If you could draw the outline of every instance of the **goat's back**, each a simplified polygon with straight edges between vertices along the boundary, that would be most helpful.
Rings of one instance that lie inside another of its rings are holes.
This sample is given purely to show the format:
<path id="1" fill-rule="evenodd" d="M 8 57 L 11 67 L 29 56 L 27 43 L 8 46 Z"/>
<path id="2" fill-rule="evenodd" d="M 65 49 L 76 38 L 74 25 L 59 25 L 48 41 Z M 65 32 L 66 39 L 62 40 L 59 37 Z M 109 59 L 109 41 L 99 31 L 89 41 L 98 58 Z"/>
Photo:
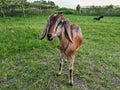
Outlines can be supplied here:
<path id="1" fill-rule="evenodd" d="M 62 53 L 63 51 L 66 55 L 68 57 L 75 53 L 78 48 L 79 48 L 82 43 L 82 34 L 81 30 L 79 26 L 75 24 L 71 24 L 73 25 L 70 25 L 71 34 L 72 38 L 72 42 L 70 42 L 65 38 L 64 37 L 65 37 L 63 33 L 62 35 L 64 36 L 61 36 L 62 38 L 60 38 L 61 44 L 60 42 L 60 47 L 59 47 Z M 63 37 L 64 39 L 62 39 Z"/>
<path id="2" fill-rule="evenodd" d="M 80 46 L 82 42 L 82 34 L 81 30 L 79 26 L 75 24 L 72 24 L 71 27 L 71 32 L 73 41 L 72 46 L 71 48 L 75 50 L 79 47 L 80 47 Z"/>

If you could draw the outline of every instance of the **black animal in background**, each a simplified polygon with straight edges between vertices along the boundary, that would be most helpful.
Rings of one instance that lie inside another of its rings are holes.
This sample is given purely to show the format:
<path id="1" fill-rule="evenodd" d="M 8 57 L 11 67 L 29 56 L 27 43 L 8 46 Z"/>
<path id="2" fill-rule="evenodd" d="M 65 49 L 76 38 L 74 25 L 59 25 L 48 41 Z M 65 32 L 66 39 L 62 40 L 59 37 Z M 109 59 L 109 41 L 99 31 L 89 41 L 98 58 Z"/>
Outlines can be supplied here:
<path id="1" fill-rule="evenodd" d="M 93 18 L 94 20 L 99 21 L 103 18 L 104 18 L 104 16 L 100 16 L 96 18 Z"/>

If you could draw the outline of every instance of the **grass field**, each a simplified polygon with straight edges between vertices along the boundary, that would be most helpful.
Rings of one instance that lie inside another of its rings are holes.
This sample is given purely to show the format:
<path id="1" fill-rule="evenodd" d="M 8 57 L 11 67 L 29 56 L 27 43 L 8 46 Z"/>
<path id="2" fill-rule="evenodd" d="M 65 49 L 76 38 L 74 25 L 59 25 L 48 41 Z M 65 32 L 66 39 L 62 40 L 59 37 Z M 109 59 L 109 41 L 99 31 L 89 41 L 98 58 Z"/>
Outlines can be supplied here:
<path id="1" fill-rule="evenodd" d="M 57 73 L 58 68 L 59 64 L 59 50 L 56 48 L 59 43 L 58 39 L 56 39 L 51 42 L 50 42 L 45 39 L 41 42 L 38 38 L 43 29 L 45 24 L 48 17 L 47 15 L 42 15 L 40 16 L 31 16 L 23 18 L 24 17 L 12 17 L 0 18 L 0 90 L 120 90 L 120 17 L 106 17 L 102 20 L 98 22 L 93 21 L 93 17 L 91 16 L 80 16 L 66 15 L 65 17 L 70 19 L 71 23 L 75 23 L 79 25 L 82 29 L 83 35 L 84 37 L 82 47 L 77 51 L 75 64 L 74 69 L 74 86 L 72 87 L 68 85 L 68 68 L 69 62 L 64 64 L 63 68 L 63 72 L 61 76 L 57 77 L 56 73 Z"/>

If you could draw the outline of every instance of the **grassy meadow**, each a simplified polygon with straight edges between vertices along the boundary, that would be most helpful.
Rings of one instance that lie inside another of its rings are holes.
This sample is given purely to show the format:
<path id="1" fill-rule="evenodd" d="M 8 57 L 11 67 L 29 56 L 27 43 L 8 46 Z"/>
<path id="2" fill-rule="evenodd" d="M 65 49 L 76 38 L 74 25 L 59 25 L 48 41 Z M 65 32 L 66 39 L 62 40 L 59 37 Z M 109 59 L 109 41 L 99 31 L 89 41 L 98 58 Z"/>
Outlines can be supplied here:
<path id="1" fill-rule="evenodd" d="M 102 20 L 98 22 L 94 21 L 93 20 L 93 16 L 83 16 L 65 15 L 65 17 L 69 19 L 71 23 L 75 23 L 79 25 L 81 27 L 83 34 L 83 43 L 80 49 L 77 51 L 76 56 L 76 60 L 74 66 L 74 86 L 69 86 L 68 81 L 68 70 L 69 62 L 65 63 L 64 63 L 62 75 L 58 77 L 56 74 L 59 66 L 59 53 L 60 53 L 57 47 L 59 43 L 59 42 L 57 38 L 50 42 L 45 39 L 41 41 L 38 38 L 44 27 L 48 17 L 48 15 L 42 15 L 38 16 L 30 16 L 23 18 L 25 17 L 12 17 L 0 18 L 0 90 L 120 90 L 120 17 L 106 17 Z"/>

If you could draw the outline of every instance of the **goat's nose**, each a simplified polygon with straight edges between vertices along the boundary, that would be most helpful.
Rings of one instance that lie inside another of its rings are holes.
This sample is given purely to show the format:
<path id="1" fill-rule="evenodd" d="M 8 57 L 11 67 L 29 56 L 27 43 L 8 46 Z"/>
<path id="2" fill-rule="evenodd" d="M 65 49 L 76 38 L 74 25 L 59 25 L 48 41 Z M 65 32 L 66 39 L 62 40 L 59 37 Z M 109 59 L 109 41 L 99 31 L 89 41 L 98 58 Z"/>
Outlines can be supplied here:
<path id="1" fill-rule="evenodd" d="M 51 34 L 47 34 L 47 38 L 49 39 L 53 36 Z"/>

